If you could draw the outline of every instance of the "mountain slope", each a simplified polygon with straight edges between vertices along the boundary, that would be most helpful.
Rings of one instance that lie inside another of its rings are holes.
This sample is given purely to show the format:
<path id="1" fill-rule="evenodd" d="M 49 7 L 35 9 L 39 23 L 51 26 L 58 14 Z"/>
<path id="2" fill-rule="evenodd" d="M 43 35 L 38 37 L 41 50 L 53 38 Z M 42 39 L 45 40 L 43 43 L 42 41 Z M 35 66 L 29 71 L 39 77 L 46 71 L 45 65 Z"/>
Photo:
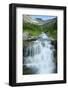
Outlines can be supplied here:
<path id="1" fill-rule="evenodd" d="M 28 15 L 24 15 L 23 24 L 23 30 L 24 32 L 28 32 L 30 36 L 37 36 L 41 34 L 42 32 L 46 33 L 51 37 L 55 39 L 57 38 L 57 18 L 55 18 L 47 20 L 43 20 L 39 18 L 34 19 L 30 18 L 32 17 Z"/>
<path id="2" fill-rule="evenodd" d="M 30 15 L 24 15 L 23 17 L 23 21 L 26 23 L 38 24 L 39 24 L 39 22 L 35 20 L 32 19 Z"/>
<path id="3" fill-rule="evenodd" d="M 43 20 L 39 18 L 33 19 L 32 19 L 30 15 L 24 15 L 23 17 L 23 21 L 26 23 L 30 23 L 39 25 L 43 25 L 52 24 L 56 22 L 57 18 L 55 18 L 48 20 Z"/>

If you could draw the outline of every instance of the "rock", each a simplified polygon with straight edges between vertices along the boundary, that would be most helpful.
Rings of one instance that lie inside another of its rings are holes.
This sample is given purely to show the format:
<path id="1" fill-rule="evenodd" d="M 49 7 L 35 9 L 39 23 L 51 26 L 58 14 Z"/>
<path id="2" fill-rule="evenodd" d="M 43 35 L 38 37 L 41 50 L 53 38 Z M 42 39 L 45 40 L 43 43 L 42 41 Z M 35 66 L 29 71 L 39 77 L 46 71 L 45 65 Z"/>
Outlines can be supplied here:
<path id="1" fill-rule="evenodd" d="M 23 32 L 23 40 L 27 40 L 29 37 L 29 33 L 27 32 Z"/>
<path id="2" fill-rule="evenodd" d="M 50 42 L 52 43 L 50 44 L 54 45 L 54 47 L 57 51 L 57 40 L 54 40 Z"/>

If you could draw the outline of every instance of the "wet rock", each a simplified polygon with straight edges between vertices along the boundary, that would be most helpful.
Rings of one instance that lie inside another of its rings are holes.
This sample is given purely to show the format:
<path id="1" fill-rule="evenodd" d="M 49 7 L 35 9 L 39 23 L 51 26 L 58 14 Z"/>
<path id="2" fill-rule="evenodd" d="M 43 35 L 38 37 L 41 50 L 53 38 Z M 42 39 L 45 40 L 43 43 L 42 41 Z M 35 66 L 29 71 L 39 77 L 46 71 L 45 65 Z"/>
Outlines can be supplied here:
<path id="1" fill-rule="evenodd" d="M 54 45 L 54 47 L 57 51 L 57 40 L 54 40 L 50 42 L 52 43 L 50 44 Z"/>

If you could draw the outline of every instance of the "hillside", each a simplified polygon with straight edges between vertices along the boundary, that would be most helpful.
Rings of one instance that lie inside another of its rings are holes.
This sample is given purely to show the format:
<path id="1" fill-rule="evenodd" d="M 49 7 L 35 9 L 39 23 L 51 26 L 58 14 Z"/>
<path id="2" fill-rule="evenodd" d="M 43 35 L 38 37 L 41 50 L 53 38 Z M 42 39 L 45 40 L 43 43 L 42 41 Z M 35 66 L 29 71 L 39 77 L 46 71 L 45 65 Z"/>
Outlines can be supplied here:
<path id="1" fill-rule="evenodd" d="M 43 20 L 39 18 L 34 19 L 30 18 L 32 17 L 28 15 L 24 15 L 23 24 L 23 30 L 24 32 L 28 32 L 30 37 L 33 36 L 37 36 L 43 32 L 47 33 L 48 35 L 54 39 L 58 38 L 57 37 L 57 18 L 55 18 L 48 20 Z"/>
<path id="2" fill-rule="evenodd" d="M 23 21 L 26 23 L 38 24 L 40 24 L 37 20 L 33 20 L 30 15 L 24 15 L 23 17 Z"/>

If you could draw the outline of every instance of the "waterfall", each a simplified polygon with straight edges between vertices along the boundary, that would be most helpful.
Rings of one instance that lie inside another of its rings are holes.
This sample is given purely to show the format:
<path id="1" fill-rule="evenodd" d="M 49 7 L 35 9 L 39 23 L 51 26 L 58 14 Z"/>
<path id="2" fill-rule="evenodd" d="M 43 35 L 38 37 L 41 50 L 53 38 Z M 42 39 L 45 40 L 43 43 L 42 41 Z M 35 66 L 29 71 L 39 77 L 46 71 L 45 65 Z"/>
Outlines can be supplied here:
<path id="1" fill-rule="evenodd" d="M 55 60 L 54 55 L 55 54 L 53 54 L 55 49 L 54 48 L 54 47 L 51 43 L 51 41 L 49 37 L 44 33 L 40 34 L 42 35 L 39 35 L 38 39 L 36 41 L 32 41 L 25 50 L 24 59 L 24 65 L 28 68 L 26 69 L 31 69 L 34 74 L 41 74 L 54 73 L 54 71 L 56 67 L 55 63 L 54 62 L 54 58 Z"/>

